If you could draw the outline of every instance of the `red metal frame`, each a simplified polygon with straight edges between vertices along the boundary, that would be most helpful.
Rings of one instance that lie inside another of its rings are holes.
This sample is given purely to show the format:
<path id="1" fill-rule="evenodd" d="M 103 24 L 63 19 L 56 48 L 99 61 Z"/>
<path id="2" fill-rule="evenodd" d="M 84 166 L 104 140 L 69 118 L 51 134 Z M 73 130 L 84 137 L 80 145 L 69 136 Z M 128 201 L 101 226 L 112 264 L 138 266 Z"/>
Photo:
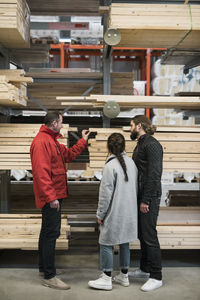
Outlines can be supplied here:
<path id="1" fill-rule="evenodd" d="M 151 56 L 160 56 L 162 51 L 167 49 L 165 48 L 149 48 L 127 47 L 113 47 L 112 56 L 114 56 L 114 61 L 140 61 L 141 77 L 142 80 L 146 80 L 146 95 L 150 97 L 151 66 Z M 74 45 L 62 43 L 58 44 L 51 44 L 51 48 L 50 53 L 54 55 L 60 55 L 60 64 L 61 68 L 67 68 L 70 61 L 82 61 L 90 59 L 86 56 L 102 56 L 102 52 L 103 46 L 101 45 Z M 150 110 L 148 107 L 145 111 L 146 116 L 150 119 Z M 120 56 L 125 56 L 123 58 Z M 135 58 L 132 57 L 135 56 Z"/>

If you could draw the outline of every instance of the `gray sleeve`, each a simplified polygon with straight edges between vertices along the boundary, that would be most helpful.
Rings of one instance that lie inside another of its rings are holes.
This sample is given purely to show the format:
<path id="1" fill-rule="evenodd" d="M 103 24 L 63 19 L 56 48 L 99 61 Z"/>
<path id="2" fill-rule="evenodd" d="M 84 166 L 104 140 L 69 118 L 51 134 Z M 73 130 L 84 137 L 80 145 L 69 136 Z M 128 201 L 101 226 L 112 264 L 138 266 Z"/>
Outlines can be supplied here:
<path id="1" fill-rule="evenodd" d="M 110 168 L 109 164 L 104 167 L 104 169 L 103 174 L 100 186 L 99 195 L 99 199 L 97 212 L 96 214 L 97 218 L 103 220 L 105 217 L 109 207 L 112 199 L 115 186 L 115 177 L 113 168 Z"/>

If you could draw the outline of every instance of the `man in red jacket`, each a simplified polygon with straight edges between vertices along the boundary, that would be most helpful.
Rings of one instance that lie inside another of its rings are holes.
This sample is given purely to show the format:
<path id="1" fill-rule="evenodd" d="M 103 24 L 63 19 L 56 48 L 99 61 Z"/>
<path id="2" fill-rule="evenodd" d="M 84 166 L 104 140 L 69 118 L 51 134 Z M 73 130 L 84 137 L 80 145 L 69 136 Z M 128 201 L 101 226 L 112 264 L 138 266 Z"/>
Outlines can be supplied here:
<path id="1" fill-rule="evenodd" d="M 53 288 L 62 289 L 68 289 L 71 287 L 56 277 L 55 258 L 55 251 L 56 239 L 60 236 L 61 216 L 61 211 L 62 199 L 68 197 L 67 183 L 66 166 L 65 164 L 72 161 L 78 157 L 87 146 L 89 131 L 85 130 L 82 131 L 82 138 L 74 145 L 70 148 L 66 148 L 64 145 L 59 143 L 57 139 L 61 137 L 60 131 L 62 127 L 63 118 L 61 114 L 57 112 L 49 112 L 45 117 L 44 123 L 32 143 L 30 150 L 32 166 L 34 195 L 35 194 L 36 207 L 41 209 L 42 213 L 42 223 L 39 241 L 39 269 L 40 275 L 44 276 L 43 285 Z"/>

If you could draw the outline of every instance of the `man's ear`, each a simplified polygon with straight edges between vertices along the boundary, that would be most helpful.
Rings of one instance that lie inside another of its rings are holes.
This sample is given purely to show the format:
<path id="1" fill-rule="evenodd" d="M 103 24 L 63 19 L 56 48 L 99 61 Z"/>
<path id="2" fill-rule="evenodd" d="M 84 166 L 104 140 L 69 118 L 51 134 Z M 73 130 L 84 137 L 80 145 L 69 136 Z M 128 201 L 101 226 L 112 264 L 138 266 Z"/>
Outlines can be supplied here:
<path id="1" fill-rule="evenodd" d="M 142 124 L 140 123 L 138 123 L 138 129 L 140 130 L 142 128 Z"/>
<path id="2" fill-rule="evenodd" d="M 56 126 L 57 121 L 55 119 L 51 124 L 52 127 Z"/>

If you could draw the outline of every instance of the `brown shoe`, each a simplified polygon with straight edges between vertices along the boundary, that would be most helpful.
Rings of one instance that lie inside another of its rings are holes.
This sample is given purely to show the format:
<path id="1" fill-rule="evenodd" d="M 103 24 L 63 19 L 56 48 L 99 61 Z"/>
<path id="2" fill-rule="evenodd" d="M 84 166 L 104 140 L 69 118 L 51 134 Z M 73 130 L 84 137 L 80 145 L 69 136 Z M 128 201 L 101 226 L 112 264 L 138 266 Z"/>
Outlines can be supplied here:
<path id="1" fill-rule="evenodd" d="M 42 282 L 43 285 L 51 288 L 63 290 L 67 290 L 70 289 L 70 286 L 65 283 L 59 279 L 56 276 L 50 279 L 44 279 Z"/>

